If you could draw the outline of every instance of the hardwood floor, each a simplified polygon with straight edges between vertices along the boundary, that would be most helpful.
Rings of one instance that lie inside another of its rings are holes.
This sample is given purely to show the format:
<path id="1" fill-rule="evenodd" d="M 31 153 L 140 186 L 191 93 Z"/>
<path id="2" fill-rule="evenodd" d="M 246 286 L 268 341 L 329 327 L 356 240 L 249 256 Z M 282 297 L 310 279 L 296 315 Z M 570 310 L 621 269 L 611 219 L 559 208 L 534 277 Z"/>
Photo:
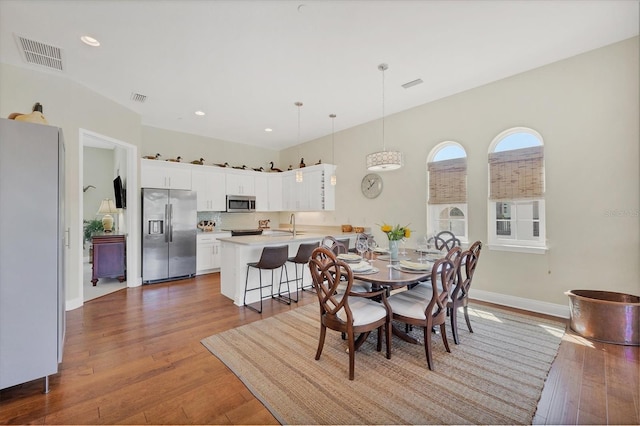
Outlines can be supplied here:
<path id="1" fill-rule="evenodd" d="M 50 393 L 42 394 L 43 380 L 38 380 L 0 391 L 0 424 L 278 424 L 272 415 L 221 362 L 200 344 L 201 338 L 294 308 L 277 302 L 267 302 L 262 315 L 236 306 L 219 292 L 219 274 L 212 274 L 187 280 L 126 289 L 89 301 L 83 307 L 67 313 L 67 335 L 61 371 L 50 379 Z M 639 382 L 639 348 L 593 343 L 568 332 L 549 374 L 534 420 L 535 424 L 640 424 Z M 304 292 L 299 304 L 317 303 L 316 295 Z"/>

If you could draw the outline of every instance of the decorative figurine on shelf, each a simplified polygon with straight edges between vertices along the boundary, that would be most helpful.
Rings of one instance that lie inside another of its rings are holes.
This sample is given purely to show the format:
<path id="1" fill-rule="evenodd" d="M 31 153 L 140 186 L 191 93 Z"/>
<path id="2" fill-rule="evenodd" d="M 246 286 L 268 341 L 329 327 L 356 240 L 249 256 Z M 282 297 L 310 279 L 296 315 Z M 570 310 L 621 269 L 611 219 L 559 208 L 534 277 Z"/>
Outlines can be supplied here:
<path id="1" fill-rule="evenodd" d="M 224 164 L 220 163 L 214 163 L 213 165 L 220 167 L 226 168 L 224 167 L 230 167 L 229 163 L 227 162 L 223 163 Z"/>
<path id="2" fill-rule="evenodd" d="M 202 220 L 198 223 L 197 228 L 200 229 L 204 232 L 213 232 L 215 227 L 215 222 L 211 220 Z"/>
<path id="3" fill-rule="evenodd" d="M 238 169 L 243 169 L 241 170 L 247 169 L 247 166 L 245 165 L 241 165 L 243 166 L 234 166 L 231 168 Z"/>
<path id="4" fill-rule="evenodd" d="M 289 171 L 293 170 L 292 165 L 289 165 L 288 170 Z"/>
<path id="5" fill-rule="evenodd" d="M 199 160 L 195 160 L 191 162 L 191 164 L 202 165 L 204 164 L 204 158 L 200 158 Z"/>
<path id="6" fill-rule="evenodd" d="M 274 162 L 270 162 L 270 171 L 275 172 L 282 172 L 282 170 L 278 168 L 275 168 L 274 166 Z"/>
<path id="7" fill-rule="evenodd" d="M 43 114 L 43 110 L 42 105 L 37 101 L 32 108 L 32 112 L 28 114 L 16 113 L 11 113 L 7 118 L 17 121 L 21 121 L 39 124 L 43 124 L 48 125 L 47 121 Z"/>
<path id="8" fill-rule="evenodd" d="M 306 167 L 306 166 L 304 162 L 304 158 L 301 158 L 299 166 L 299 168 L 303 168 Z"/>
<path id="9" fill-rule="evenodd" d="M 182 157 L 180 156 L 179 156 L 174 159 L 168 159 L 165 161 L 172 162 L 181 162 Z"/>
<path id="10" fill-rule="evenodd" d="M 155 156 L 151 155 L 147 156 L 144 156 L 143 159 L 147 159 L 158 160 L 161 155 L 160 153 L 156 153 Z"/>
<path id="11" fill-rule="evenodd" d="M 264 168 L 262 167 L 258 167 L 260 168 L 253 168 L 254 172 L 255 171 L 261 172 L 264 171 Z"/>
<path id="12" fill-rule="evenodd" d="M 315 165 L 319 165 L 322 164 L 322 160 L 321 159 L 316 163 L 315 164 Z"/>

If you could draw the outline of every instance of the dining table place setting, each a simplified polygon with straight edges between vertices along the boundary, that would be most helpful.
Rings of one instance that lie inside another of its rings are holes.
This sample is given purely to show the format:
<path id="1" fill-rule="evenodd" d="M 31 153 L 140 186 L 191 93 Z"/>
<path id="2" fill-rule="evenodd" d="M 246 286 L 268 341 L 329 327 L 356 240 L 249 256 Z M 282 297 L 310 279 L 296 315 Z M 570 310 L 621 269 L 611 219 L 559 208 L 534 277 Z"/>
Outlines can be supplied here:
<path id="1" fill-rule="evenodd" d="M 379 269 L 375 267 L 370 263 L 364 260 L 359 261 L 361 262 L 350 264 L 350 267 L 354 273 L 362 275 L 365 274 L 374 274 L 379 272 Z"/>
<path id="2" fill-rule="evenodd" d="M 350 264 L 361 263 L 363 259 L 364 258 L 360 255 L 352 253 L 341 253 L 336 256 L 338 259 Z"/>
<path id="3" fill-rule="evenodd" d="M 433 262 L 418 262 L 402 259 L 396 264 L 392 265 L 392 267 L 403 272 L 412 273 L 423 274 L 430 271 L 433 265 Z"/>

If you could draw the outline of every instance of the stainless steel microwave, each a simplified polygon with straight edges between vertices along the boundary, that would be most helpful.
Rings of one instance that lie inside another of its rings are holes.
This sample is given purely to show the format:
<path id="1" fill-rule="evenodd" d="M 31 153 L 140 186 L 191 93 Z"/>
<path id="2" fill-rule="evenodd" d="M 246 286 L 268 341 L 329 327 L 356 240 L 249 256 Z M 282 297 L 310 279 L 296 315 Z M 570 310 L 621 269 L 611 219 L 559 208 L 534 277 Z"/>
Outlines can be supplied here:
<path id="1" fill-rule="evenodd" d="M 226 200 L 226 212 L 255 212 L 255 196 L 227 195 Z"/>

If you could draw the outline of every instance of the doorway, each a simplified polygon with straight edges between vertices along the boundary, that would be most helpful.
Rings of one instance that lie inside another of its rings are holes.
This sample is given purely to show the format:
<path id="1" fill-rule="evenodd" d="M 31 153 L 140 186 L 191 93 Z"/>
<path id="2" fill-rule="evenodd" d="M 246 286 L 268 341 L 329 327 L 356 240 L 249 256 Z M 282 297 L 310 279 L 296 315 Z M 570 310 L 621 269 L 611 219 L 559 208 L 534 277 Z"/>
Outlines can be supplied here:
<path id="1" fill-rule="evenodd" d="M 126 287 L 132 287 L 141 286 L 141 278 L 139 272 L 139 224 L 138 217 L 139 201 L 137 195 L 138 157 L 137 146 L 84 129 L 80 129 L 79 138 L 79 185 L 78 190 L 79 198 L 79 218 L 85 218 L 84 200 L 85 190 L 92 190 L 90 182 L 84 182 L 85 148 L 98 148 L 120 153 L 114 171 L 114 175 L 121 175 L 126 177 L 124 181 L 125 191 L 125 204 L 126 208 L 121 210 L 117 215 L 116 222 L 121 228 L 122 233 L 126 234 Z M 85 251 L 80 251 L 77 267 L 81 278 L 80 287 L 80 299 L 85 301 L 84 279 L 82 278 L 85 274 Z M 84 233 L 80 232 L 80 248 L 84 240 Z M 92 288 L 92 292 L 98 296 L 103 293 L 99 290 L 94 292 Z M 113 189 L 110 188 L 111 199 L 113 199 Z M 111 180 L 107 184 L 112 185 Z"/>

